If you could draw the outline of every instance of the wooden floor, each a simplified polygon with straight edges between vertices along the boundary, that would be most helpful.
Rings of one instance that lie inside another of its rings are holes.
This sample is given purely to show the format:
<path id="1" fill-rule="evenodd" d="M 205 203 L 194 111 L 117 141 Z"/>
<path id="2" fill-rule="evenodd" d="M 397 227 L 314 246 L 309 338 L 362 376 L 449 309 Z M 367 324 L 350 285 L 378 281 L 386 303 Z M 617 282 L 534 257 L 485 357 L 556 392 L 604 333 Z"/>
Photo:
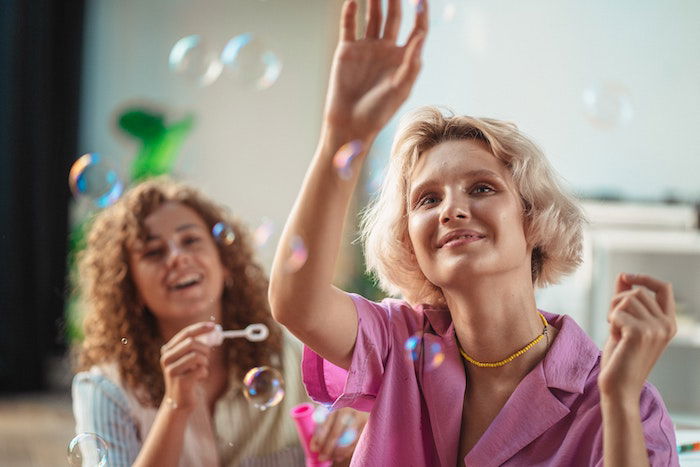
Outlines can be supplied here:
<path id="1" fill-rule="evenodd" d="M 70 391 L 66 389 L 58 392 L 0 397 L 0 466 L 23 467 L 52 467 L 69 465 L 66 454 L 69 442 L 75 435 L 74 431 L 75 427 L 71 408 Z"/>

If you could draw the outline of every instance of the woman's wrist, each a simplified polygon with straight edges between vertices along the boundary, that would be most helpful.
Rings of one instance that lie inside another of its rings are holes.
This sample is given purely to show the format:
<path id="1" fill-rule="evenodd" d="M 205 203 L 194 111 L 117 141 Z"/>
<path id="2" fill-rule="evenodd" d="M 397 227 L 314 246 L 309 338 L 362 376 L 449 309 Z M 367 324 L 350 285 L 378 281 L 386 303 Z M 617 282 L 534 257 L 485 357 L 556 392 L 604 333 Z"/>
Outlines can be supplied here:
<path id="1" fill-rule="evenodd" d="M 605 411 L 615 412 L 616 416 L 631 416 L 638 417 L 640 413 L 640 406 L 639 404 L 641 393 L 627 393 L 620 391 L 606 392 L 600 392 L 602 410 Z"/>

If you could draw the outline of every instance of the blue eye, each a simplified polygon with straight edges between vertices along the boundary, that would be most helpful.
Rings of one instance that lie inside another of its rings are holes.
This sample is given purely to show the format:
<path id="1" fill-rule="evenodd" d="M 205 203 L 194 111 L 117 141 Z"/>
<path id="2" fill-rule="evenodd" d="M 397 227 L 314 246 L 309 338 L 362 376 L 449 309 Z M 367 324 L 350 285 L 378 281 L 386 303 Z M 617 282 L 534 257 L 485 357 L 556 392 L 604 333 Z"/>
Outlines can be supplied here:
<path id="1" fill-rule="evenodd" d="M 480 185 L 476 185 L 472 191 L 472 192 L 477 193 L 488 193 L 495 192 L 495 191 L 491 186 L 484 184 L 478 184 Z"/>
<path id="2" fill-rule="evenodd" d="M 428 195 L 421 198 L 418 203 L 418 206 L 424 206 L 428 204 L 433 204 L 437 202 L 437 197 L 436 197 L 432 195 Z"/>

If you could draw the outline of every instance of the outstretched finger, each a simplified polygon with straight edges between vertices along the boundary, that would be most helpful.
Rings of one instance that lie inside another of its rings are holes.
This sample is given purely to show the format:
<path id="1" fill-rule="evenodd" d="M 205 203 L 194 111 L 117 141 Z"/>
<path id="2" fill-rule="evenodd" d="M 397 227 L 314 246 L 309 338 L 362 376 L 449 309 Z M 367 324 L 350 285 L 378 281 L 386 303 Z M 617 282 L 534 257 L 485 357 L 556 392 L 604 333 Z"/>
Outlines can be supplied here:
<path id="1" fill-rule="evenodd" d="M 384 38 L 392 42 L 395 42 L 397 38 L 401 21 L 401 0 L 388 0 L 387 19 L 384 28 Z"/>
<path id="2" fill-rule="evenodd" d="M 382 22 L 382 15 L 381 0 L 369 0 L 367 7 L 367 21 L 366 38 L 379 39 Z"/>
<path id="3" fill-rule="evenodd" d="M 398 89 L 406 88 L 405 92 L 409 91 L 420 70 L 421 64 L 421 53 L 426 35 L 418 35 L 408 44 L 404 55 L 403 60 L 396 73 L 394 84 Z"/>
<path id="4" fill-rule="evenodd" d="M 623 280 L 628 284 L 643 286 L 655 293 L 657 302 L 665 313 L 675 317 L 675 305 L 672 287 L 670 283 L 657 279 L 648 275 L 640 274 L 624 274 Z"/>
<path id="5" fill-rule="evenodd" d="M 416 6 L 416 17 L 414 27 L 409 36 L 407 41 L 407 45 L 410 45 L 411 41 L 416 37 L 422 34 L 427 34 L 428 28 L 428 4 L 427 0 L 415 0 Z"/>
<path id="6" fill-rule="evenodd" d="M 347 0 L 343 6 L 341 16 L 341 41 L 356 41 L 356 22 L 357 4 L 356 0 Z"/>

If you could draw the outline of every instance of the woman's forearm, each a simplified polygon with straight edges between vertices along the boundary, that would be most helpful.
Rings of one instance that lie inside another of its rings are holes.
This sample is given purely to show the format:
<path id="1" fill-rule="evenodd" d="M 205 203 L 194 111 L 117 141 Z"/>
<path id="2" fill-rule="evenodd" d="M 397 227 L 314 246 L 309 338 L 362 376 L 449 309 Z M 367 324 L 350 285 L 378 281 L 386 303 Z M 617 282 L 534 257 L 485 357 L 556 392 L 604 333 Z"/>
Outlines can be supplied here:
<path id="1" fill-rule="evenodd" d="M 331 129 L 324 129 L 322 136 L 298 197 L 288 219 L 281 237 L 271 274 L 270 295 L 275 317 L 282 322 L 286 321 L 285 313 L 289 311 L 295 314 L 294 319 L 304 319 L 297 315 L 299 309 L 307 309 L 302 304 L 307 301 L 313 303 L 321 299 L 322 291 L 330 288 L 332 283 L 341 242 L 344 222 L 360 169 L 362 154 L 353 163 L 354 173 L 350 180 L 340 178 L 333 165 L 333 157 L 340 147 L 352 139 L 352 135 L 340 133 Z M 293 274 L 287 274 L 284 259 L 289 257 L 288 246 L 294 236 L 298 236 L 303 240 L 308 252 L 308 258 L 303 268 Z"/>
<path id="2" fill-rule="evenodd" d="M 637 467 L 648 466 L 649 462 L 641 419 L 639 401 L 632 398 L 615 397 L 601 394 L 601 405 L 603 424 L 603 450 L 605 467 L 613 467 L 632 466 Z"/>
<path id="3" fill-rule="evenodd" d="M 182 452 L 185 431 L 191 411 L 183 411 L 177 408 L 170 407 L 162 403 L 155 419 L 138 456 L 133 465 L 135 467 L 176 467 L 179 463 Z"/>

